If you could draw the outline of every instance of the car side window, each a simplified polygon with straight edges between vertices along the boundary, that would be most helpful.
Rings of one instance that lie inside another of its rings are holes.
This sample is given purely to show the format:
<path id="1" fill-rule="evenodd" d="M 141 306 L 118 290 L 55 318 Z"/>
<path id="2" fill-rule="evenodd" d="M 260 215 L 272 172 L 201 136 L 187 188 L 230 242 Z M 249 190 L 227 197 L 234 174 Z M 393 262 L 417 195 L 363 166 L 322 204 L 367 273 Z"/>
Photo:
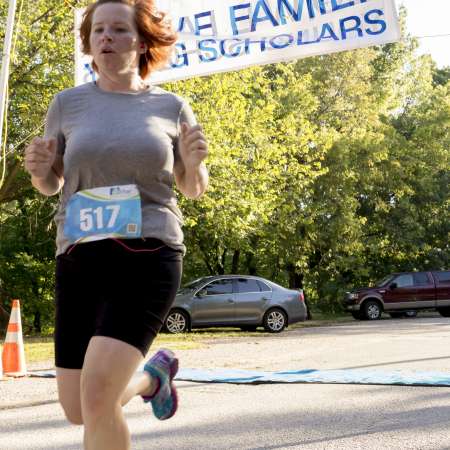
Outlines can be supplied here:
<path id="1" fill-rule="evenodd" d="M 433 272 L 433 276 L 438 280 L 439 284 L 450 284 L 450 271 L 446 271 L 444 272 Z"/>
<path id="2" fill-rule="evenodd" d="M 249 293 L 260 292 L 260 288 L 259 285 L 255 279 L 250 279 L 240 278 L 237 280 L 238 292 L 239 293 Z"/>
<path id="3" fill-rule="evenodd" d="M 413 275 L 411 274 L 406 274 L 398 276 L 393 282 L 396 283 L 398 288 L 406 287 L 410 287 L 414 285 Z"/>
<path id="4" fill-rule="evenodd" d="M 265 283 L 260 281 L 261 280 L 257 280 L 257 282 L 259 286 L 261 291 L 264 292 L 271 292 L 271 288 Z"/>
<path id="5" fill-rule="evenodd" d="M 233 284 L 232 280 L 228 279 L 220 279 L 222 280 L 217 280 L 212 282 L 202 289 L 202 291 L 206 295 L 212 295 L 231 294 L 233 291 Z"/>
<path id="6" fill-rule="evenodd" d="M 429 280 L 428 275 L 425 273 L 415 273 L 413 274 L 414 278 L 414 284 L 418 286 L 425 286 L 431 284 Z"/>

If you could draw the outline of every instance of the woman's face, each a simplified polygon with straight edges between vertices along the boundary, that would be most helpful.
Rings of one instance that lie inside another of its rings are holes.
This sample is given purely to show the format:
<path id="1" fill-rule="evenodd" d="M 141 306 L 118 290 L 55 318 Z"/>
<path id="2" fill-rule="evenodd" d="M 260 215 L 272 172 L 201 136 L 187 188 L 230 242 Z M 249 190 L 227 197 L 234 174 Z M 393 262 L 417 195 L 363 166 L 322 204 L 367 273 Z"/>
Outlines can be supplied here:
<path id="1" fill-rule="evenodd" d="M 136 72 L 139 66 L 139 56 L 144 53 L 134 19 L 134 12 L 131 6 L 125 4 L 115 3 L 107 3 L 100 6 L 94 11 L 90 36 L 90 46 L 92 56 L 98 67 L 100 73 L 105 72 L 116 74 L 124 74 L 132 72 Z"/>

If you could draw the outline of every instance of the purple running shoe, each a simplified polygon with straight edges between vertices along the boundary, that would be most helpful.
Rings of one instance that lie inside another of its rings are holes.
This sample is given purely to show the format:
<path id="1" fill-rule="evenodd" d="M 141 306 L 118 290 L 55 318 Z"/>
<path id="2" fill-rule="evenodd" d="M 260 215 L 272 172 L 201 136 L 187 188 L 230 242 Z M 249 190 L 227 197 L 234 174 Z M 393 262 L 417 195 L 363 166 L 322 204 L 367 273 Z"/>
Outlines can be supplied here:
<path id="1" fill-rule="evenodd" d="M 155 392 L 152 396 L 142 396 L 145 402 L 151 402 L 152 408 L 155 415 L 159 420 L 164 420 L 168 419 L 174 415 L 177 409 L 178 403 L 177 391 L 172 381 L 178 370 L 178 360 L 172 351 L 165 349 L 160 350 L 145 364 L 144 369 L 154 379 L 158 382 Z"/>

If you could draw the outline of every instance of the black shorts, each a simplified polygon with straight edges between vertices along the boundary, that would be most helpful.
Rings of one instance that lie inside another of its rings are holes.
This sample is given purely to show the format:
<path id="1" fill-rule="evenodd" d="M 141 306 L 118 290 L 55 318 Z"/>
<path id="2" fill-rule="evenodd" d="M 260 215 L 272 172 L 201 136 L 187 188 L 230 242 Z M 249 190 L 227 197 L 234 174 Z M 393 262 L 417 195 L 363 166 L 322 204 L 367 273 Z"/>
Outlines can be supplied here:
<path id="1" fill-rule="evenodd" d="M 182 264 L 182 252 L 169 247 L 157 239 L 104 240 L 80 244 L 70 248 L 67 252 L 57 257 L 56 264 L 56 309 L 55 332 L 55 362 L 57 367 L 64 368 L 81 369 L 88 344 L 92 336 L 107 336 L 123 341 L 137 348 L 145 356 L 152 342 L 161 328 L 174 299 L 181 280 Z"/>

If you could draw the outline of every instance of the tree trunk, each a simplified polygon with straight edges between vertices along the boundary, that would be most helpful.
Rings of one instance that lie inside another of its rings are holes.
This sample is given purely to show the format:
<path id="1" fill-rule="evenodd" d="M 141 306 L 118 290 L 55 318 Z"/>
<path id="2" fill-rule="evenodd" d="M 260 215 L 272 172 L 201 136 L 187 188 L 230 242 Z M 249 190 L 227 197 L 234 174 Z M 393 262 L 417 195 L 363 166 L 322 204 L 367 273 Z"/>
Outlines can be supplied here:
<path id="1" fill-rule="evenodd" d="M 280 261 L 278 256 L 276 262 L 273 266 L 273 269 L 271 273 L 271 280 L 275 280 L 277 277 L 279 273 L 280 269 Z"/>
<path id="2" fill-rule="evenodd" d="M 36 311 L 34 314 L 33 327 L 33 331 L 37 333 L 41 333 L 42 329 L 41 322 L 41 315 L 40 311 Z"/>
<path id="3" fill-rule="evenodd" d="M 222 275 L 225 274 L 225 265 L 226 261 L 227 249 L 224 249 L 224 250 L 219 260 L 219 258 L 218 257 L 217 268 L 217 273 L 218 275 Z"/>
<path id="4" fill-rule="evenodd" d="M 257 270 L 255 262 L 254 254 L 249 252 L 247 253 L 246 254 L 246 261 L 247 271 L 249 275 L 257 275 Z"/>
<path id="5" fill-rule="evenodd" d="M 238 274 L 239 267 L 240 251 L 239 249 L 236 249 L 233 254 L 232 264 L 231 273 L 234 274 Z"/>
<path id="6" fill-rule="evenodd" d="M 195 240 L 203 256 L 203 261 L 205 264 L 210 275 L 215 275 L 214 270 L 210 262 L 209 254 L 208 253 L 205 247 L 201 244 L 201 240 L 199 239 L 195 236 Z"/>
<path id="7" fill-rule="evenodd" d="M 4 338 L 9 320 L 10 316 L 10 314 L 0 303 L 0 334 L 1 338 Z"/>
<path id="8" fill-rule="evenodd" d="M 285 267 L 288 273 L 289 279 L 289 289 L 300 289 L 303 291 L 304 299 L 307 311 L 307 320 L 312 320 L 312 316 L 310 307 L 308 302 L 303 283 L 304 275 L 303 273 L 298 273 L 295 268 L 295 264 L 290 263 Z"/>
<path id="9" fill-rule="evenodd" d="M 19 170 L 22 166 L 22 161 L 17 159 L 8 165 L 6 177 L 2 186 L 0 186 L 0 204 L 12 201 L 19 198 L 20 195 L 18 187 L 15 183 L 17 184 L 17 179 Z"/>

